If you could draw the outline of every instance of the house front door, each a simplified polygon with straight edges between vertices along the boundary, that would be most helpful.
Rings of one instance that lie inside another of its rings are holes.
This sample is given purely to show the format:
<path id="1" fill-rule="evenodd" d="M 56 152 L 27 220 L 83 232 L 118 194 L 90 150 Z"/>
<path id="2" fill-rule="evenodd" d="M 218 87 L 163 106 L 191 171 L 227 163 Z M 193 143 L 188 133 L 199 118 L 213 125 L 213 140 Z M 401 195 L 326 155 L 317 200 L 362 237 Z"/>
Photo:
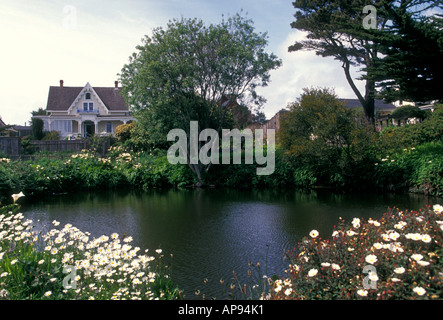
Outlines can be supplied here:
<path id="1" fill-rule="evenodd" d="M 84 125 L 84 137 L 86 137 L 91 136 L 95 134 L 95 126 L 94 122 L 90 121 L 85 121 L 83 125 Z"/>

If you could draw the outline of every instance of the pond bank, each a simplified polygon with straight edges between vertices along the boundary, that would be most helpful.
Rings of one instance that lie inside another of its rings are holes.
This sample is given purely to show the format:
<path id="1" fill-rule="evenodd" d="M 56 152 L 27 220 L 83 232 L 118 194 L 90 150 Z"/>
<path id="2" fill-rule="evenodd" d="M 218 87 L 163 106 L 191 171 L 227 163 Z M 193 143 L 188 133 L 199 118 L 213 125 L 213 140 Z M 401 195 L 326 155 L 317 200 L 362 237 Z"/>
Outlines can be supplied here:
<path id="1" fill-rule="evenodd" d="M 11 194 L 22 192 L 29 196 L 34 195 L 38 196 L 77 192 L 87 190 L 91 191 L 107 189 L 123 189 L 144 190 L 182 188 L 195 185 L 196 180 L 188 165 L 169 163 L 166 156 L 141 153 L 130 153 L 119 150 L 103 158 L 89 151 L 85 151 L 67 158 L 56 160 L 43 158 L 33 161 L 0 161 L 0 202 L 9 203 Z M 350 183 L 323 184 L 309 168 L 293 168 L 289 162 L 285 162 L 282 152 L 277 149 L 276 156 L 276 168 L 274 174 L 267 176 L 256 176 L 256 165 L 214 165 L 205 178 L 210 187 L 229 189 L 279 190 L 296 189 L 329 189 L 341 192 L 363 191 L 370 192 L 411 192 L 437 196 L 442 194 L 443 190 L 442 176 L 443 158 L 438 155 L 443 153 L 443 145 L 428 143 L 384 159 L 372 164 L 367 164 L 365 170 Z"/>

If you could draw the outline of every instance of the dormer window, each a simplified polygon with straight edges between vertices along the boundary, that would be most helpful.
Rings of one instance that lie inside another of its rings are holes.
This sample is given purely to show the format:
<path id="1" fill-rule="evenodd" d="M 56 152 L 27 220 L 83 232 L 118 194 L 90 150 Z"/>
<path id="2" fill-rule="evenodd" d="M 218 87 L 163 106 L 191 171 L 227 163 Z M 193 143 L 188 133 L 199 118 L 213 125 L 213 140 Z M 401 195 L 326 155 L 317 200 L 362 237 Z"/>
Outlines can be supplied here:
<path id="1" fill-rule="evenodd" d="M 91 99 L 91 94 L 90 93 L 86 93 L 85 95 L 85 99 L 87 100 Z"/>

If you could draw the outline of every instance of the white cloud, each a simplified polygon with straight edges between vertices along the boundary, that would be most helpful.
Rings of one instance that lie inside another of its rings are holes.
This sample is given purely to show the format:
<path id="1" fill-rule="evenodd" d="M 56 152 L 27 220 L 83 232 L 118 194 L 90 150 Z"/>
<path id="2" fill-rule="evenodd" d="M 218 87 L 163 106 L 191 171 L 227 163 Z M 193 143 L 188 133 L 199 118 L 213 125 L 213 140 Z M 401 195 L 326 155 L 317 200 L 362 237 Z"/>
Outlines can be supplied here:
<path id="1" fill-rule="evenodd" d="M 303 88 L 310 87 L 326 87 L 334 89 L 336 94 L 340 97 L 345 98 L 355 98 L 355 95 L 351 89 L 346 79 L 340 62 L 332 59 L 334 58 L 325 58 L 318 56 L 312 51 L 308 51 L 288 52 L 288 47 L 296 42 L 305 39 L 305 33 L 298 31 L 292 31 L 278 47 L 276 53 L 278 57 L 282 59 L 283 63 L 281 68 L 271 73 L 271 82 L 269 86 L 257 91 L 266 98 L 267 102 L 263 109 L 268 119 L 281 109 L 286 107 L 288 103 L 294 102 L 300 96 Z M 361 83 L 357 84 L 361 87 Z"/>

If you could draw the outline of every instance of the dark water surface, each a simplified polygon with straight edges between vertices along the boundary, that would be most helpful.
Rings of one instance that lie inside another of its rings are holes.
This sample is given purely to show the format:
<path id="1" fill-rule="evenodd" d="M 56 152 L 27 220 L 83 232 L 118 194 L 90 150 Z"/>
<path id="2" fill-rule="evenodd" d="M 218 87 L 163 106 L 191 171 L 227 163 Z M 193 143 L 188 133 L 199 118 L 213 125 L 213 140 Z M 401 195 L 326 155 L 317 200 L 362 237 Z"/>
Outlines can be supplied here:
<path id="1" fill-rule="evenodd" d="M 294 191 L 249 191 L 207 189 L 203 190 L 177 190 L 142 192 L 102 192 L 71 194 L 24 202 L 22 207 L 25 217 L 33 220 L 39 226 L 50 225 L 53 220 L 61 221 L 61 225 L 70 223 L 84 232 L 89 231 L 94 238 L 115 232 L 132 236 L 134 246 L 152 250 L 161 248 L 165 254 L 173 253 L 172 275 L 176 284 L 185 291 L 185 299 L 195 299 L 194 291 L 199 288 L 207 297 L 214 296 L 222 300 L 220 278 L 230 284 L 234 269 L 239 276 L 246 276 L 249 262 L 260 262 L 262 271 L 268 275 L 283 275 L 289 263 L 284 257 L 283 251 L 292 249 L 299 240 L 313 229 L 319 230 L 321 237 L 329 237 L 340 216 L 350 221 L 353 217 L 378 219 L 390 206 L 405 209 L 417 209 L 437 203 L 439 199 L 413 194 L 401 195 L 339 194 L 324 190 L 308 192 Z M 204 278 L 209 280 L 207 285 L 203 284 Z"/>

